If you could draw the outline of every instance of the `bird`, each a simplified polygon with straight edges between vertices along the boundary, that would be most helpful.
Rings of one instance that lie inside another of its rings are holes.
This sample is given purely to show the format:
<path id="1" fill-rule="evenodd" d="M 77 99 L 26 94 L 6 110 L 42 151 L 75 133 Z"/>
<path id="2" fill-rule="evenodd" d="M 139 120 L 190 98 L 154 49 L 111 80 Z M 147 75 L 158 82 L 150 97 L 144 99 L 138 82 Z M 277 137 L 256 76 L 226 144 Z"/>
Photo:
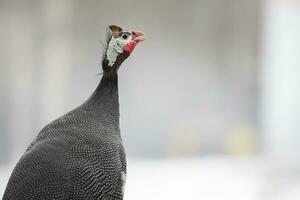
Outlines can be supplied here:
<path id="1" fill-rule="evenodd" d="M 144 33 L 140 31 L 128 31 L 117 25 L 111 25 L 106 29 L 108 30 L 107 39 L 102 60 L 102 68 L 103 72 L 100 82 L 90 97 L 79 106 L 45 126 L 27 148 L 16 165 L 10 177 L 4 193 L 3 200 L 81 200 L 85 199 L 98 200 L 123 200 L 124 196 L 124 190 L 126 179 L 126 156 L 121 136 L 119 123 L 120 119 L 119 106 L 118 83 L 118 71 L 121 65 L 131 54 L 137 45 L 144 40 Z"/>

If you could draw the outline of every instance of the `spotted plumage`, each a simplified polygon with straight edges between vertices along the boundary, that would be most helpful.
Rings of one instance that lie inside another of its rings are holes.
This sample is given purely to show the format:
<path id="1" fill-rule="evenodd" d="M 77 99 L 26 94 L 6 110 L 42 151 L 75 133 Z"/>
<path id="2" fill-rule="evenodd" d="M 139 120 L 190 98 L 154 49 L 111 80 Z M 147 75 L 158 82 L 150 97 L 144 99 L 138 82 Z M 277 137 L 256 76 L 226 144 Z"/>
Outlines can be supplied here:
<path id="1" fill-rule="evenodd" d="M 43 128 L 36 138 L 29 146 L 14 169 L 11 176 L 4 195 L 3 200 L 45 200 L 49 199 L 66 200 L 81 200 L 85 199 L 98 200 L 123 200 L 124 188 L 126 177 L 126 160 L 119 125 L 118 76 L 118 70 L 123 61 L 128 57 L 134 48 L 129 51 L 125 48 L 116 55 L 116 59 L 112 65 L 108 65 L 107 50 L 104 55 L 102 64 L 104 73 L 99 85 L 89 99 L 77 108 L 64 115 Z M 120 37 L 121 28 L 114 25 L 110 26 L 111 34 L 107 44 L 113 39 Z M 136 45 L 140 41 L 133 31 L 130 33 L 131 39 L 126 42 Z M 115 28 L 119 29 L 117 33 Z M 126 44 L 121 44 L 125 47 Z"/>

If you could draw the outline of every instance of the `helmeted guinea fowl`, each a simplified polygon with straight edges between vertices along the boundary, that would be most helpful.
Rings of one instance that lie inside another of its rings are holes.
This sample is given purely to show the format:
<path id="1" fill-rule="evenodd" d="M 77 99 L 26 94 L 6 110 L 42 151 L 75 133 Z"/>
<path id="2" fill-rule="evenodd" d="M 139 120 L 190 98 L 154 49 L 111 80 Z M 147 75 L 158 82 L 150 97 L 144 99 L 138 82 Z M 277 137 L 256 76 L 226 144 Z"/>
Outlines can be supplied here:
<path id="1" fill-rule="evenodd" d="M 134 31 L 125 31 L 117 25 L 111 25 L 107 42 L 107 46 L 102 61 L 103 75 L 99 85 L 89 99 L 80 106 L 54 121 L 43 128 L 36 138 L 30 145 L 14 169 L 10 178 L 2 200 L 21 200 L 76 199 L 123 200 L 124 187 L 126 176 L 126 160 L 120 132 L 119 123 L 118 80 L 118 70 L 123 61 L 127 59 L 138 43 L 144 40 L 142 32 Z"/>

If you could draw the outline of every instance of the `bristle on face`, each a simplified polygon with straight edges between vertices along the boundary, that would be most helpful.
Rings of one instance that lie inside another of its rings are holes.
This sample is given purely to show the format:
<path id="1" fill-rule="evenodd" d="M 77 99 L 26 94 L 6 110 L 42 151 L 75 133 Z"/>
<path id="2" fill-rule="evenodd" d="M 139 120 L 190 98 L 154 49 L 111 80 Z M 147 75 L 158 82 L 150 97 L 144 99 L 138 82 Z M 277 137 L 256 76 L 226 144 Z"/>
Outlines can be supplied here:
<path id="1" fill-rule="evenodd" d="M 135 47 L 138 43 L 144 41 L 144 37 L 143 39 L 144 33 L 139 31 L 125 31 L 120 27 L 116 25 L 110 25 L 107 30 L 107 35 L 106 48 L 104 51 L 103 59 L 102 61 L 103 71 L 108 71 L 118 63 L 118 65 L 119 65 L 131 54 Z M 115 66 L 118 68 L 120 66 Z"/>

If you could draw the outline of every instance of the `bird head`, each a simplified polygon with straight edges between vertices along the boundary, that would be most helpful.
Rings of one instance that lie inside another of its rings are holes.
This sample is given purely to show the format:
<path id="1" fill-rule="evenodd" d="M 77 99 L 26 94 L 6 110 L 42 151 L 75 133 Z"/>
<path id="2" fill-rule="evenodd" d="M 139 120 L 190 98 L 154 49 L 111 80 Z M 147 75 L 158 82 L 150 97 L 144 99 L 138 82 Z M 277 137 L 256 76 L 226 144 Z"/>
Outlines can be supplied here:
<path id="1" fill-rule="evenodd" d="M 117 70 L 123 62 L 124 61 L 128 58 L 133 51 L 137 44 L 143 41 L 144 41 L 144 33 L 140 31 L 127 31 L 116 25 L 110 25 L 109 27 L 109 31 L 108 35 L 107 44 L 103 58 L 102 64 L 104 73 L 105 72 L 113 70 L 111 69 L 115 69 Z"/>

